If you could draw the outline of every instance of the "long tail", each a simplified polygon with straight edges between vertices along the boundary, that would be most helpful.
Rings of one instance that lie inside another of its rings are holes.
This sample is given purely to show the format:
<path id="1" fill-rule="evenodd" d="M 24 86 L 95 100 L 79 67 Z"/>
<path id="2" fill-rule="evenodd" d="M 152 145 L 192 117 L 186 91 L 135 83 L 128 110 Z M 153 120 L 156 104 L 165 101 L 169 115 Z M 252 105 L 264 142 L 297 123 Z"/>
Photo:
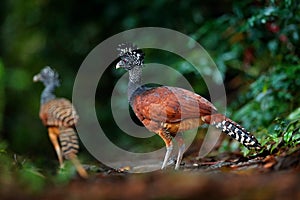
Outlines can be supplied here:
<path id="1" fill-rule="evenodd" d="M 74 165 L 78 173 L 81 177 L 86 178 L 88 177 L 88 175 L 86 171 L 83 167 L 79 160 L 78 161 L 77 154 L 79 149 L 78 138 L 73 128 L 69 127 L 68 128 L 64 127 L 63 126 L 60 130 L 59 138 L 63 155 L 65 159 L 71 160 L 71 161 Z"/>
<path id="2" fill-rule="evenodd" d="M 209 120 L 207 117 L 205 120 L 205 122 L 210 124 L 214 126 L 231 137 L 238 141 L 246 147 L 250 149 L 262 150 L 260 149 L 262 149 L 261 145 L 254 136 L 249 133 L 251 132 L 248 132 L 241 126 L 232 120 L 228 118 L 221 114 L 213 114 L 209 116 Z"/>

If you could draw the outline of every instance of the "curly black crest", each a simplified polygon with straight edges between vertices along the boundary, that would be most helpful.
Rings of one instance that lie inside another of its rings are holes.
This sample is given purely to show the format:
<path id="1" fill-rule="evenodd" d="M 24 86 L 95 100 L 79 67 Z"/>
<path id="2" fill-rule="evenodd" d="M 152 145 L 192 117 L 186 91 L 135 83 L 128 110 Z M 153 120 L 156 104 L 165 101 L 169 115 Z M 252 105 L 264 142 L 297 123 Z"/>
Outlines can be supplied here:
<path id="1" fill-rule="evenodd" d="M 124 68 L 128 70 L 132 69 L 135 66 L 139 66 L 143 65 L 144 60 L 144 56 L 145 56 L 144 52 L 135 45 L 130 43 L 121 43 L 123 44 L 119 44 L 117 49 L 119 52 L 119 56 L 121 61 L 118 63 L 118 67 L 120 67 Z"/>
<path id="2" fill-rule="evenodd" d="M 127 53 L 128 52 L 132 52 L 138 50 L 138 48 L 135 44 L 131 43 L 122 43 L 118 45 L 117 50 L 119 51 L 119 55 L 120 57 Z"/>

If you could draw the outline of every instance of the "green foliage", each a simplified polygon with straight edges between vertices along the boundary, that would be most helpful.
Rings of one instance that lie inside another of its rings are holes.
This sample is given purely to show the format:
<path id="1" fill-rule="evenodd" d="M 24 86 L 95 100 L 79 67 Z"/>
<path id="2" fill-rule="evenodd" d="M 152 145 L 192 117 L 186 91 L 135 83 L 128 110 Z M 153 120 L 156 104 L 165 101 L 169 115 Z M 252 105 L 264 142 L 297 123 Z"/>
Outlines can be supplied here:
<path id="1" fill-rule="evenodd" d="M 300 143 L 299 139 L 300 137 L 299 128 L 300 126 L 299 104 L 300 106 L 298 89 L 300 85 L 298 77 L 300 70 L 300 66 L 295 66 L 283 67 L 279 66 L 273 68 L 264 75 L 262 75 L 250 86 L 250 90 L 243 98 L 243 105 L 239 110 L 234 113 L 234 118 L 243 121 L 243 125 L 250 130 L 257 130 L 257 135 L 261 137 L 260 140 L 262 145 L 266 145 L 268 149 L 272 152 L 276 149 L 283 147 L 297 147 Z M 243 152 L 248 153 L 248 150 Z"/>
<path id="2" fill-rule="evenodd" d="M 216 19 L 209 21 L 203 25 L 194 33 L 193 37 L 201 43 L 205 48 L 210 49 L 214 59 L 221 71 L 225 73 L 228 68 L 235 68 L 244 71 L 248 74 L 254 76 L 259 76 L 260 72 L 272 66 L 281 63 L 292 65 L 299 63 L 299 51 L 296 47 L 299 42 L 300 28 L 298 25 L 300 22 L 300 6 L 297 1 L 290 0 L 286 1 L 259 1 L 255 2 L 246 0 L 246 1 L 237 2 L 233 4 L 233 13 L 227 13 Z"/>
<path id="3" fill-rule="evenodd" d="M 15 178 L 15 177 L 12 170 L 14 166 L 13 167 L 13 162 L 11 158 L 7 153 L 7 144 L 3 142 L 0 142 L 0 158 L 1 162 L 0 169 L 0 183 L 3 188 L 8 187 L 9 187 L 14 184 Z"/>
<path id="4" fill-rule="evenodd" d="M 264 40 L 267 47 L 266 49 L 270 51 L 271 55 L 277 59 L 274 61 L 280 61 L 294 63 L 299 63 L 299 57 L 295 55 L 296 51 L 296 45 L 299 41 L 299 27 L 298 25 L 300 21 L 299 10 L 299 3 L 294 0 L 286 0 L 284 1 L 271 1 L 262 8 L 255 11 L 253 16 L 248 19 L 248 24 L 253 30 L 253 34 L 251 34 L 251 38 L 253 41 L 258 40 Z M 270 34 L 266 34 L 267 31 Z"/>
<path id="5" fill-rule="evenodd" d="M 289 0 L 284 1 L 244 1 L 233 4 L 233 13 L 223 15 L 217 19 L 210 21 L 203 26 L 199 28 L 194 37 L 202 40 L 204 45 L 212 49 L 212 54 L 216 57 L 216 62 L 224 74 L 230 74 L 230 69 L 237 69 L 239 74 L 244 76 L 244 82 L 235 84 L 243 84 L 250 85 L 248 89 L 242 88 L 245 90 L 244 94 L 239 94 L 231 104 L 229 110 L 232 114 L 232 118 L 240 122 L 246 129 L 257 132 L 255 134 L 263 145 L 267 145 L 272 150 L 286 145 L 292 147 L 299 145 L 298 138 L 297 123 L 286 119 L 290 115 L 297 115 L 296 109 L 300 106 L 298 89 L 300 84 L 300 80 L 298 76 L 300 72 L 300 67 L 299 50 L 295 47 L 299 44 L 300 26 L 300 6 L 297 1 Z M 242 148 L 245 154 L 249 153 L 248 149 Z M 210 32 L 210 30 L 216 30 L 217 32 Z"/>
<path id="6" fill-rule="evenodd" d="M 1 141 L 0 146 L 0 158 L 1 162 L 0 169 L 0 184 L 4 187 L 10 188 L 11 187 L 16 187 L 16 185 L 27 190 L 29 192 L 40 192 L 44 188 L 46 179 L 34 165 L 31 161 L 23 158 L 25 157 L 20 157 L 15 154 L 12 155 L 11 153 L 7 151 L 7 144 Z"/>
<path id="7" fill-rule="evenodd" d="M 4 79 L 5 75 L 4 66 L 2 61 L 0 58 L 0 136 L 2 132 L 3 120 L 4 109 L 5 101 L 5 92 L 4 94 L 5 83 Z"/>
<path id="8" fill-rule="evenodd" d="M 297 123 L 293 122 L 295 123 L 289 123 L 289 124 L 286 131 L 284 132 L 283 137 L 283 141 L 286 143 L 295 142 L 297 145 L 297 141 L 299 138 L 299 131 L 298 133 L 299 125 L 297 128 Z"/>
<path id="9" fill-rule="evenodd" d="M 70 182 L 70 181 L 74 176 L 77 173 L 75 168 L 71 161 L 66 160 L 64 163 L 64 167 L 58 169 L 57 174 L 54 178 L 54 180 L 53 180 L 55 184 L 64 185 Z"/>
<path id="10" fill-rule="evenodd" d="M 17 188 L 21 188 L 27 193 L 40 193 L 44 191 L 45 187 L 50 186 L 53 184 L 58 185 L 64 185 L 70 182 L 76 175 L 76 171 L 74 167 L 71 162 L 67 161 L 65 163 L 65 167 L 54 173 L 57 174 L 53 176 L 53 173 L 51 169 L 39 169 L 36 164 L 37 163 L 23 156 L 19 156 L 8 151 L 8 146 L 5 142 L 0 142 L 0 158 L 1 162 L 0 169 L 0 182 L 1 186 L 7 190 Z"/>
<path id="11" fill-rule="evenodd" d="M 246 128 L 254 130 L 257 130 L 257 135 L 261 136 L 261 140 L 262 145 L 266 145 L 268 149 L 272 152 L 276 149 L 283 147 L 297 147 L 300 143 L 299 139 L 300 137 L 299 129 L 300 125 L 299 120 L 300 120 L 299 107 L 300 103 L 299 100 L 299 94 L 298 89 L 300 85 L 298 75 L 300 71 L 300 65 L 296 66 L 285 67 L 279 66 L 273 68 L 264 75 L 261 75 L 250 87 L 250 91 L 245 95 L 246 97 L 243 102 L 244 105 L 234 114 L 234 118 L 241 120 Z"/>
<path id="12" fill-rule="evenodd" d="M 289 149 L 288 152 L 292 152 L 295 149 L 297 149 L 300 143 L 300 134 L 299 130 L 300 126 L 300 121 L 298 117 L 296 120 L 290 121 L 276 119 L 277 122 L 274 127 L 274 131 L 272 134 L 268 134 L 266 138 L 264 139 L 264 143 L 266 143 L 267 148 L 272 152 L 277 152 L 280 148 L 285 149 Z"/>
<path id="13" fill-rule="evenodd" d="M 18 172 L 19 180 L 20 180 L 20 184 L 27 189 L 33 192 L 41 192 L 44 188 L 46 183 L 46 179 L 44 175 L 40 172 L 40 170 L 35 167 L 32 163 L 24 162 L 26 163 L 22 164 L 21 168 Z"/>
<path id="14" fill-rule="evenodd" d="M 294 66 L 284 67 L 278 66 L 273 68 L 268 72 L 263 75 L 260 75 L 256 81 L 251 84 L 249 92 L 245 96 L 240 98 L 242 101 L 243 106 L 241 107 L 235 112 L 234 117 L 243 121 L 243 125 L 247 128 L 257 129 L 261 128 L 266 127 L 274 120 L 278 117 L 285 117 L 289 113 L 297 106 L 299 105 L 299 101 L 295 101 L 299 96 L 298 89 L 300 85 L 300 82 L 298 78 L 298 74 L 300 73 L 300 65 Z"/>

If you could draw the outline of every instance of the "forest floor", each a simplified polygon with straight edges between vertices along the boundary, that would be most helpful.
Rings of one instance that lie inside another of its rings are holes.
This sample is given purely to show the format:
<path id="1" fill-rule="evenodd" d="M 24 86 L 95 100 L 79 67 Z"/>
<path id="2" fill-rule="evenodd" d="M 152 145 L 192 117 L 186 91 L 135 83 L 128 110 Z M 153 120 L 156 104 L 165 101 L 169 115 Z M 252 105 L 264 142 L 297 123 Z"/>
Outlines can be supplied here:
<path id="1" fill-rule="evenodd" d="M 55 185 L 49 186 L 42 192 L 36 193 L 27 192 L 19 188 L 2 188 L 2 199 L 113 199 L 218 199 L 300 199 L 300 147 L 289 153 L 285 151 L 276 153 L 275 155 L 244 157 L 239 153 L 224 153 L 202 159 L 197 159 L 191 154 L 185 157 L 182 165 L 180 171 L 174 171 L 172 165 L 166 170 L 139 174 L 126 172 L 131 168 L 125 168 L 117 170 L 102 168 L 97 172 L 94 172 L 86 181 L 76 176 L 71 181 L 64 185 L 56 186 Z"/>

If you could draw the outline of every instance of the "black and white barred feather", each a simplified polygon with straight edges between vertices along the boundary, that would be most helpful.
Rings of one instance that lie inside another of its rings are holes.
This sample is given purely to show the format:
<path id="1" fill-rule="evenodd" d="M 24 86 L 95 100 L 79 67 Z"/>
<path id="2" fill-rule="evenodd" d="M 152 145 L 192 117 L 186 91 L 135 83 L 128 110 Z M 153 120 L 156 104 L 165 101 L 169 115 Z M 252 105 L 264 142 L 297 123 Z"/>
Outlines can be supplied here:
<path id="1" fill-rule="evenodd" d="M 222 121 L 217 122 L 213 120 L 211 124 L 225 133 L 242 144 L 246 147 L 250 149 L 253 148 L 257 150 L 259 150 L 262 148 L 260 144 L 254 136 L 250 134 L 251 133 L 245 130 L 245 129 L 235 122 L 227 118 L 226 118 Z"/>

